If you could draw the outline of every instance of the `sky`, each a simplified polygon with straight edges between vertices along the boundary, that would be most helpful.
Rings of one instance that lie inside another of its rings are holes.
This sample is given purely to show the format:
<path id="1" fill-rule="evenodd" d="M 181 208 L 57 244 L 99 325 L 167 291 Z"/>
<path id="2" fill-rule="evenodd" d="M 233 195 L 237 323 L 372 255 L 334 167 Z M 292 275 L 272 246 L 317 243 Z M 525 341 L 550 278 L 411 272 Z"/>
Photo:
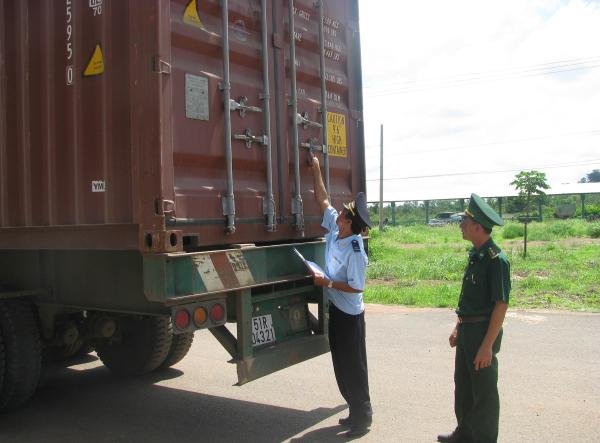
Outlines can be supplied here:
<path id="1" fill-rule="evenodd" d="M 380 128 L 383 124 L 384 164 L 384 201 L 468 197 L 472 191 L 486 197 L 514 194 L 510 183 L 520 170 L 538 170 L 545 173 L 551 186 L 556 188 L 566 183 L 574 183 L 594 169 L 600 169 L 600 0 L 452 0 L 359 0 L 360 16 L 368 201 L 379 200 Z"/>

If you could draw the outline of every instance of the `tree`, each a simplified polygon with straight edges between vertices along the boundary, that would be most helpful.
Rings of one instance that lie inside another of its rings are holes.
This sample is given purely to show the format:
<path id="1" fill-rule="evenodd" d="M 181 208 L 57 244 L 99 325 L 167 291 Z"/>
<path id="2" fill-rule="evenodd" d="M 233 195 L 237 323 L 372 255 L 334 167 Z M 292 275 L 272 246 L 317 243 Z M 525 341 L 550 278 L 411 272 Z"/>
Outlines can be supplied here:
<path id="1" fill-rule="evenodd" d="M 531 197 L 536 195 L 539 196 L 545 195 L 543 189 L 549 189 L 549 186 L 546 181 L 546 177 L 545 173 L 533 170 L 531 171 L 521 171 L 515 176 L 515 180 L 511 183 L 519 192 L 519 196 L 525 199 L 525 204 L 526 216 L 524 219 L 524 258 L 527 254 L 527 225 L 529 221 L 530 206 L 531 202 Z"/>
<path id="2" fill-rule="evenodd" d="M 589 173 L 585 176 L 581 178 L 579 182 L 582 183 L 595 183 L 600 182 L 600 169 L 594 169 L 593 171 Z"/>

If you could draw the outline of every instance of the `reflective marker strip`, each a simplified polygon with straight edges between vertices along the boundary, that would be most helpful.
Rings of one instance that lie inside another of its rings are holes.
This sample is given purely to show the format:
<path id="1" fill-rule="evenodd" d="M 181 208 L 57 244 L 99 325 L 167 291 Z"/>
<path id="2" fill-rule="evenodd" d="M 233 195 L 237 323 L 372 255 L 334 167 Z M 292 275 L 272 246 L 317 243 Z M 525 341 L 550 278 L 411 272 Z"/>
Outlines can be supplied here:
<path id="1" fill-rule="evenodd" d="M 246 286 L 254 284 L 255 282 L 245 258 L 241 251 L 232 251 L 226 253 L 230 264 L 241 286 Z"/>
<path id="2" fill-rule="evenodd" d="M 232 268 L 227 256 L 225 252 L 209 254 L 214 266 L 218 273 L 225 288 L 235 288 L 240 286 L 238 279 Z"/>
<path id="3" fill-rule="evenodd" d="M 209 255 L 200 255 L 192 258 L 195 267 L 208 292 L 226 289 L 225 288 L 220 277 Z"/>
<path id="4" fill-rule="evenodd" d="M 241 251 L 228 251 L 196 256 L 192 258 L 194 265 L 208 292 L 216 291 L 226 289 L 232 289 L 255 284 L 255 281 L 244 256 Z"/>

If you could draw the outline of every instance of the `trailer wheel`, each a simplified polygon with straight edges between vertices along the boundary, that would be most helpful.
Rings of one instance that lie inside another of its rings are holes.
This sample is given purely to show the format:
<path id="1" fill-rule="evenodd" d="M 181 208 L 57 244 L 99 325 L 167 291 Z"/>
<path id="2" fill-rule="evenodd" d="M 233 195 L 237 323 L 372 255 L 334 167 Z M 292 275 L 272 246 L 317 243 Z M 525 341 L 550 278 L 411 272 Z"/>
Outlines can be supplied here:
<path id="1" fill-rule="evenodd" d="M 194 332 L 189 332 L 191 333 L 174 334 L 172 338 L 172 342 L 167 356 L 158 369 L 165 369 L 170 367 L 178 363 L 186 356 L 190 349 L 194 338 Z"/>
<path id="2" fill-rule="evenodd" d="M 85 340 L 80 348 L 76 353 L 75 356 L 84 356 L 94 352 L 95 349 L 93 345 L 89 340 Z"/>
<path id="3" fill-rule="evenodd" d="M 95 346 L 97 353 L 103 364 L 116 374 L 126 376 L 142 375 L 157 369 L 166 358 L 172 342 L 172 330 L 170 317 L 140 316 L 124 316 L 119 319 L 117 338 L 98 341 Z"/>
<path id="4" fill-rule="evenodd" d="M 4 373 L 5 365 L 5 354 L 4 349 L 3 338 L 1 330 L 0 331 L 0 393 L 2 392 L 3 386 Z"/>
<path id="5" fill-rule="evenodd" d="M 42 359 L 40 333 L 31 305 L 28 300 L 8 300 L 0 301 L 0 333 L 3 349 L 0 358 L 3 362 L 3 382 L 0 387 L 0 411 L 10 410 L 22 404 L 32 396 L 39 383 Z"/>
<path id="6" fill-rule="evenodd" d="M 67 361 L 71 359 L 84 356 L 94 351 L 93 345 L 87 340 L 77 340 L 76 342 L 70 345 L 52 346 L 44 349 L 42 353 L 44 362 L 58 362 Z"/>

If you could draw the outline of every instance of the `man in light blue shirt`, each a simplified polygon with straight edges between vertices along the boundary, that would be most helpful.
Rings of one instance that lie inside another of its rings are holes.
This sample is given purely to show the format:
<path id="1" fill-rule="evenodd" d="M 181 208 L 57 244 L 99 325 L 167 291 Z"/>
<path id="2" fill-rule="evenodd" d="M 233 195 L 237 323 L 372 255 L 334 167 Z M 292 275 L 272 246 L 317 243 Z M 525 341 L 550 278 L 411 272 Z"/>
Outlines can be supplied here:
<path id="1" fill-rule="evenodd" d="M 322 226 L 329 231 L 326 235 L 325 275 L 314 275 L 314 285 L 325 287 L 329 301 L 329 341 L 336 380 L 340 391 L 349 406 L 349 417 L 340 419 L 340 424 L 351 427 L 345 436 L 353 438 L 366 434 L 372 422 L 372 410 L 370 401 L 366 350 L 363 293 L 365 286 L 365 274 L 368 261 L 361 233 L 367 227 L 371 227 L 365 196 L 362 192 L 357 195 L 354 201 L 346 204 L 340 214 L 331 206 L 322 178 L 318 159 L 313 156 L 311 165 L 314 177 L 315 197 L 324 215 Z"/>

